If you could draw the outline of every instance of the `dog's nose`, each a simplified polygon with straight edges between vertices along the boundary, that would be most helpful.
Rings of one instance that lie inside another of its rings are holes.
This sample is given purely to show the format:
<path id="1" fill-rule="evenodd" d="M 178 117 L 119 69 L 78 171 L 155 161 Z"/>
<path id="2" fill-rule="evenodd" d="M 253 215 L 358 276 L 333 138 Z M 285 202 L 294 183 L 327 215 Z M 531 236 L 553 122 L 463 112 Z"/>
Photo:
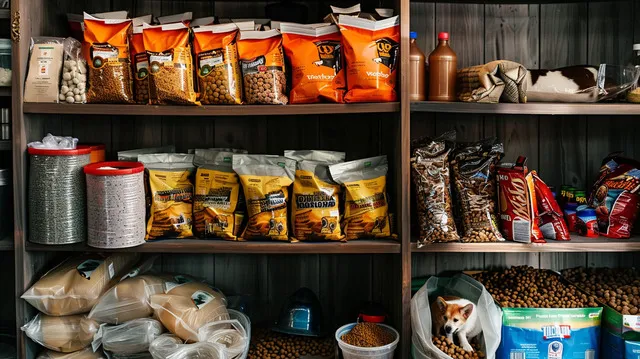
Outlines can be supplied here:
<path id="1" fill-rule="evenodd" d="M 451 327 L 447 326 L 446 325 L 445 330 L 447 334 L 451 333 L 452 329 Z"/>

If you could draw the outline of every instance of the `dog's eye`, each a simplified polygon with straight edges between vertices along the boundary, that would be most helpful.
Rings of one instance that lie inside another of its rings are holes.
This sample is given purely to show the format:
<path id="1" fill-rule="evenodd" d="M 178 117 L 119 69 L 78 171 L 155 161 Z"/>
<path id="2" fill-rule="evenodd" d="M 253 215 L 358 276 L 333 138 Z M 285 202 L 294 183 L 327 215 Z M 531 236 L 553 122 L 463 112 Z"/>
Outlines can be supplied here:
<path id="1" fill-rule="evenodd" d="M 459 321 L 459 320 L 457 318 L 452 321 L 457 322 Z"/>

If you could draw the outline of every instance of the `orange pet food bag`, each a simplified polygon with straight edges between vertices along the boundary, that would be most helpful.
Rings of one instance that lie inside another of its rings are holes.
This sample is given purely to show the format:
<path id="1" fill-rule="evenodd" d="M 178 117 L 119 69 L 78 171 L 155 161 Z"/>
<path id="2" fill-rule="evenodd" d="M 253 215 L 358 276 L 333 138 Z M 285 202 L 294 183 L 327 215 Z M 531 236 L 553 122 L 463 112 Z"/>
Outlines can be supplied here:
<path id="1" fill-rule="evenodd" d="M 142 30 L 143 32 L 142 26 L 133 27 L 133 34 L 131 35 L 130 44 L 131 61 L 133 68 L 133 78 L 135 102 L 139 104 L 148 104 L 149 100 L 149 63 L 147 54 L 144 45 L 143 37 Z"/>
<path id="2" fill-rule="evenodd" d="M 397 67 L 399 60 L 399 45 L 400 37 L 398 16 L 379 21 L 374 21 L 350 16 L 340 15 L 339 20 L 339 25 L 342 35 L 342 41 L 347 71 L 347 92 L 345 96 L 345 102 L 389 102 L 398 100 L 395 88 L 396 83 Z"/>
<path id="3" fill-rule="evenodd" d="M 291 64 L 292 72 L 292 87 L 289 98 L 292 104 L 303 103 L 334 102 L 338 103 L 342 102 L 346 85 L 342 62 L 341 36 L 338 27 L 334 25 L 319 27 L 314 27 L 290 23 L 282 23 L 281 28 L 285 52 Z"/>
<path id="4" fill-rule="evenodd" d="M 151 104 L 169 104 L 198 105 L 194 89 L 193 68 L 188 26 L 182 23 L 153 26 L 147 24 L 143 25 L 143 36 L 144 44 L 149 60 L 149 79 L 150 100 Z"/>

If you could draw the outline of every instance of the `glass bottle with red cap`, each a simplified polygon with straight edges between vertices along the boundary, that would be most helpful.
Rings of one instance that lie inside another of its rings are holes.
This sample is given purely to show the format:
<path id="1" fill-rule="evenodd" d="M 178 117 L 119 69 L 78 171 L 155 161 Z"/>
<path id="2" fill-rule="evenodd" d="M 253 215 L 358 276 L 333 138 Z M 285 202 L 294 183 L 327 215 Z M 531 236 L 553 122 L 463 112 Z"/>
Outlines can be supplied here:
<path id="1" fill-rule="evenodd" d="M 455 89 L 456 85 L 457 63 L 457 58 L 456 54 L 451 48 L 449 44 L 449 33 L 445 32 L 440 32 L 438 36 L 439 41 L 438 45 L 429 56 L 429 95 L 428 97 L 429 101 L 443 101 L 452 102 L 456 100 L 456 96 Z"/>

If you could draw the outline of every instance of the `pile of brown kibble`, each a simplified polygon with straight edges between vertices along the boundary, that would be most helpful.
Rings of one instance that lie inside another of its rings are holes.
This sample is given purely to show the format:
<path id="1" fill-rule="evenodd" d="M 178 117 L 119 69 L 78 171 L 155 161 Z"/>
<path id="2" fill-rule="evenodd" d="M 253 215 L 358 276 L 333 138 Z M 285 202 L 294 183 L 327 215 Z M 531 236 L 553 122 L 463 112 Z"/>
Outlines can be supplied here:
<path id="1" fill-rule="evenodd" d="M 392 343 L 395 339 L 395 335 L 387 329 L 374 323 L 363 322 L 355 325 L 349 333 L 343 335 L 341 338 L 345 343 L 360 347 L 380 347 Z"/>
<path id="2" fill-rule="evenodd" d="M 335 353 L 334 343 L 331 337 L 323 338 L 318 338 L 288 335 L 278 333 L 264 329 L 258 329 L 252 334 L 250 347 L 247 358 L 250 359 L 296 359 L 305 356 L 310 356 L 333 357 Z"/>
<path id="3" fill-rule="evenodd" d="M 583 293 L 573 286 L 567 285 L 560 280 L 558 275 L 550 271 L 538 269 L 528 266 L 516 266 L 505 270 L 477 273 L 473 277 L 483 284 L 487 290 L 502 307 L 513 308 L 573 308 L 598 307 L 595 297 Z"/>
<path id="4" fill-rule="evenodd" d="M 614 269 L 606 268 L 591 268 L 587 269 L 582 267 L 562 271 L 563 276 L 589 293 L 595 295 L 603 303 L 608 305 L 624 315 L 637 315 L 640 310 L 640 273 L 631 268 Z"/>
<path id="5" fill-rule="evenodd" d="M 471 345 L 475 351 L 469 352 L 465 350 L 461 347 L 456 345 L 444 336 L 439 336 L 432 339 L 434 345 L 444 353 L 448 355 L 454 359 L 478 359 L 485 358 L 485 354 L 479 350 L 479 348 L 476 344 L 472 342 Z"/>

